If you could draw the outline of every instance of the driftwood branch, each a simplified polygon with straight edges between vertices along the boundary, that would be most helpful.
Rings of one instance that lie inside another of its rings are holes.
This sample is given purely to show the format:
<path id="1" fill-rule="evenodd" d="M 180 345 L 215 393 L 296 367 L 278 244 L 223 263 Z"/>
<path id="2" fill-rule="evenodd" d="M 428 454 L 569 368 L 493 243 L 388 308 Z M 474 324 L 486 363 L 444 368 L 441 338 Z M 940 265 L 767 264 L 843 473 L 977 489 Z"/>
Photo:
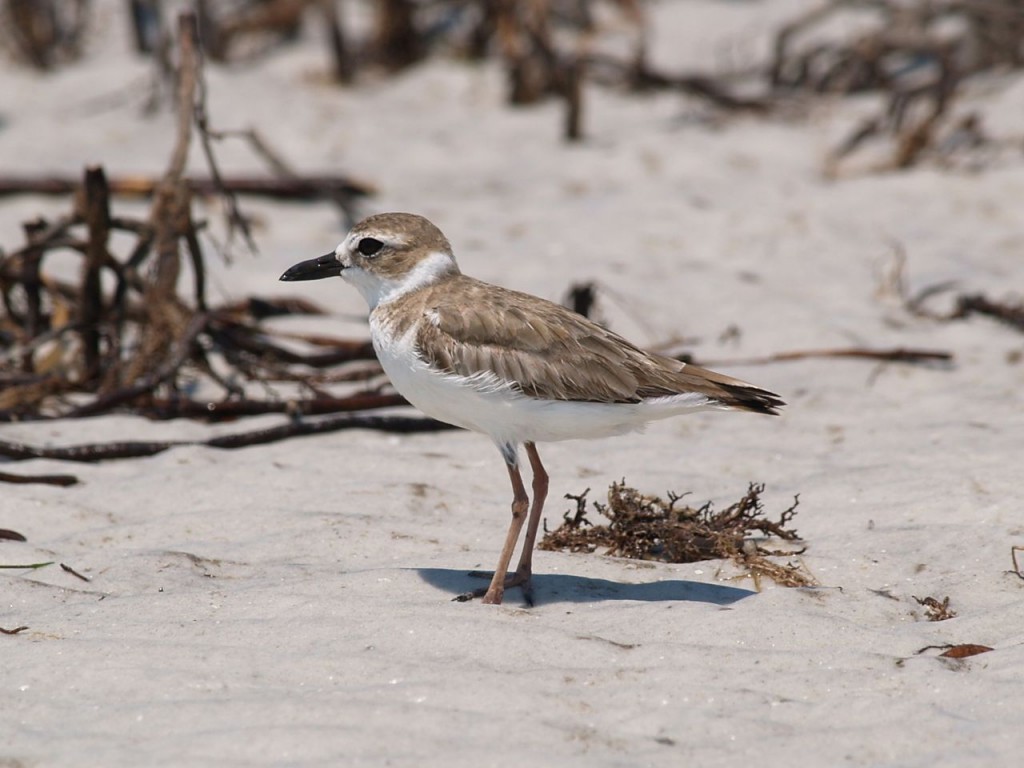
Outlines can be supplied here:
<path id="1" fill-rule="evenodd" d="M 201 67 L 197 62 L 196 69 L 196 81 L 191 108 L 195 125 L 199 135 L 200 143 L 210 171 L 212 181 L 226 205 L 228 213 L 228 248 L 236 230 L 241 233 L 250 252 L 255 254 L 257 250 L 248 221 L 240 211 L 236 195 L 225 187 L 211 144 L 211 133 L 207 114 L 205 81 Z M 198 39 L 198 32 L 194 32 L 196 39 Z M 200 55 L 197 51 L 196 56 Z"/>
<path id="2" fill-rule="evenodd" d="M 100 359 L 100 344 L 99 325 L 103 312 L 100 278 L 101 269 L 108 262 L 107 245 L 110 229 L 109 194 L 103 168 L 93 167 L 86 170 L 84 186 L 85 208 L 84 216 L 89 236 L 83 268 L 82 289 L 79 306 L 79 319 L 84 359 L 84 377 L 88 380 L 93 378 L 99 373 Z"/>
<path id="3" fill-rule="evenodd" d="M 64 179 L 31 179 L 38 189 L 76 193 L 72 214 L 50 221 L 38 220 L 25 225 L 25 246 L 0 255 L 0 294 L 5 312 L 0 324 L 0 421 L 85 417 L 122 409 L 155 419 L 183 417 L 215 421 L 269 412 L 293 416 L 351 413 L 406 404 L 397 394 L 379 391 L 380 372 L 368 339 L 336 339 L 319 335 L 276 332 L 263 324 L 266 319 L 289 314 L 320 314 L 324 311 L 304 299 L 254 298 L 219 307 L 207 306 L 205 256 L 191 209 L 193 191 L 205 188 L 185 176 L 192 135 L 200 135 L 213 174 L 206 184 L 210 192 L 220 193 L 234 181 L 238 188 L 287 195 L 347 195 L 371 191 L 338 178 L 314 179 L 298 177 L 251 131 L 244 134 L 283 179 L 221 179 L 209 140 L 225 135 L 210 131 L 202 89 L 202 59 L 195 15 L 184 12 L 178 22 L 177 133 L 165 173 L 158 179 L 107 179 L 101 168 L 88 168 L 83 181 Z M 145 221 L 113 214 L 109 198 L 118 192 L 149 193 L 153 200 Z M 48 255 L 60 249 L 81 258 L 80 278 L 76 284 L 47 275 Z M 113 231 L 135 237 L 126 254 L 114 253 Z M 178 293 L 183 270 L 191 270 L 195 290 L 186 298 Z M 302 434 L 322 427 L 290 425 L 282 434 Z M 195 395 L 197 379 L 222 392 Z M 346 393 L 327 391 L 324 386 L 350 383 Z M 354 393 L 351 382 L 370 382 Z M 103 290 L 112 275 L 114 290 Z"/>
<path id="4" fill-rule="evenodd" d="M 329 199 L 338 194 L 353 197 L 371 196 L 377 192 L 369 183 L 342 176 L 290 176 L 286 178 L 268 178 L 249 176 L 226 176 L 221 179 L 222 189 L 234 194 L 254 196 L 286 201 L 311 201 Z M 58 176 L 0 176 L 0 197 L 22 194 L 65 196 L 76 193 L 81 187 L 80 179 Z M 110 196 L 133 198 L 145 198 L 153 196 L 159 183 L 158 179 L 145 176 L 115 176 L 107 178 Z M 189 177 L 185 181 L 190 193 L 206 196 L 216 195 L 221 190 L 212 177 Z"/>
<path id="5" fill-rule="evenodd" d="M 765 356 L 738 359 L 701 361 L 701 363 L 713 366 L 738 365 L 761 365 L 817 358 L 847 358 L 913 364 L 948 364 L 953 362 L 953 354 L 945 351 L 904 348 L 880 349 L 858 348 L 837 348 L 827 349 L 801 350 L 777 353 Z"/>
<path id="6" fill-rule="evenodd" d="M 77 484 L 79 482 L 78 478 L 72 475 L 66 474 L 26 475 L 22 475 L 5 472 L 0 471 L 0 482 L 15 484 L 38 484 L 51 485 L 65 487 Z"/>
<path id="7" fill-rule="evenodd" d="M 455 428 L 429 418 L 357 414 L 347 414 L 322 419 L 296 420 L 280 426 L 213 438 L 202 441 L 131 441 L 87 444 L 65 447 L 40 447 L 18 442 L 0 440 L 0 455 L 12 461 L 21 461 L 39 458 L 87 463 L 120 459 L 152 456 L 174 447 L 187 446 L 202 446 L 225 449 L 233 449 L 275 442 L 293 437 L 334 432 L 351 429 L 365 429 L 405 434 L 446 430 Z"/>

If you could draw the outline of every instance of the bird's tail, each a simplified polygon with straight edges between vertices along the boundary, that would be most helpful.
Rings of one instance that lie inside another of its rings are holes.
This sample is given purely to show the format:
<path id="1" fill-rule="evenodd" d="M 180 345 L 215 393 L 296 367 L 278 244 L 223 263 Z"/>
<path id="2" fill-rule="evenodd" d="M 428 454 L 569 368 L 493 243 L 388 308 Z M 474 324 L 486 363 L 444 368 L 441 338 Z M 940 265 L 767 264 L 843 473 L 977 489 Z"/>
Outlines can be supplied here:
<path id="1" fill-rule="evenodd" d="M 779 415 L 778 409 L 785 405 L 784 401 L 775 393 L 748 384 L 736 385 L 723 384 L 722 388 L 727 392 L 728 397 L 718 399 L 723 405 L 733 408 L 769 415 Z"/>
<path id="2" fill-rule="evenodd" d="M 721 407 L 748 411 L 770 415 L 778 415 L 778 409 L 785 405 L 784 401 L 775 393 L 757 387 L 738 379 L 687 363 L 677 376 L 686 379 L 689 386 L 713 399 Z"/>

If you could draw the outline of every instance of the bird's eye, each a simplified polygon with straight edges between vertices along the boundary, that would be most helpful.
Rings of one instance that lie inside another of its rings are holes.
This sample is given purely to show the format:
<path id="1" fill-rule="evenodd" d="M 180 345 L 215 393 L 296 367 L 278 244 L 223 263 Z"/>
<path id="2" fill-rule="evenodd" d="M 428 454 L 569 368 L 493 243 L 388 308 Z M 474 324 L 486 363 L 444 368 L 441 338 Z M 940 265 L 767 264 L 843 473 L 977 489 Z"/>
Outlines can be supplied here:
<path id="1" fill-rule="evenodd" d="M 371 256 L 377 253 L 383 247 L 383 243 L 379 240 L 370 237 L 366 237 L 359 240 L 357 248 L 360 253 L 365 256 Z"/>

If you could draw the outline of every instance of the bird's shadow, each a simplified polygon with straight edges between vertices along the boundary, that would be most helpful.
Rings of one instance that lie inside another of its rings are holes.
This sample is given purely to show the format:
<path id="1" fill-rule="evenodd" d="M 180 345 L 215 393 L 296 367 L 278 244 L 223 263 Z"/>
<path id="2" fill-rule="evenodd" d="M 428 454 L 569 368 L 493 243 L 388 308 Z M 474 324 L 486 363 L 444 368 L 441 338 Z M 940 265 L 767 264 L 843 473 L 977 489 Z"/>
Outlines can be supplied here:
<path id="1" fill-rule="evenodd" d="M 723 606 L 731 604 L 758 593 L 748 589 L 684 580 L 667 580 L 644 583 L 626 583 L 597 578 L 558 574 L 534 574 L 532 581 L 533 602 L 535 606 L 558 603 L 586 603 L 617 600 L 628 600 L 652 602 L 685 601 L 706 603 Z M 418 568 L 417 573 L 425 582 L 456 597 L 480 587 L 482 582 L 464 570 L 433 568 Z M 506 594 L 506 602 L 519 601 L 521 592 L 513 587 Z"/>

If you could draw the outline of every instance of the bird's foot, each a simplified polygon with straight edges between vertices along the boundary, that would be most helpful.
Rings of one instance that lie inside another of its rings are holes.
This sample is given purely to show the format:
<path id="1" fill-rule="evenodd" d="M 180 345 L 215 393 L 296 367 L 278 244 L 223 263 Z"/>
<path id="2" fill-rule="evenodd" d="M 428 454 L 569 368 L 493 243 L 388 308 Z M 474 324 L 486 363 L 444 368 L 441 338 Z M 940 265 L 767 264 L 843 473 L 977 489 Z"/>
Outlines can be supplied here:
<path id="1" fill-rule="evenodd" d="M 505 590 L 514 587 L 519 587 L 522 592 L 524 601 L 528 607 L 533 607 L 534 601 L 531 580 L 531 573 L 518 571 L 508 575 L 498 590 L 491 587 L 483 587 L 457 595 L 453 601 L 464 602 L 483 597 L 483 604 L 501 604 Z M 474 578 L 493 579 L 493 572 L 479 571 L 471 571 L 468 575 Z"/>

